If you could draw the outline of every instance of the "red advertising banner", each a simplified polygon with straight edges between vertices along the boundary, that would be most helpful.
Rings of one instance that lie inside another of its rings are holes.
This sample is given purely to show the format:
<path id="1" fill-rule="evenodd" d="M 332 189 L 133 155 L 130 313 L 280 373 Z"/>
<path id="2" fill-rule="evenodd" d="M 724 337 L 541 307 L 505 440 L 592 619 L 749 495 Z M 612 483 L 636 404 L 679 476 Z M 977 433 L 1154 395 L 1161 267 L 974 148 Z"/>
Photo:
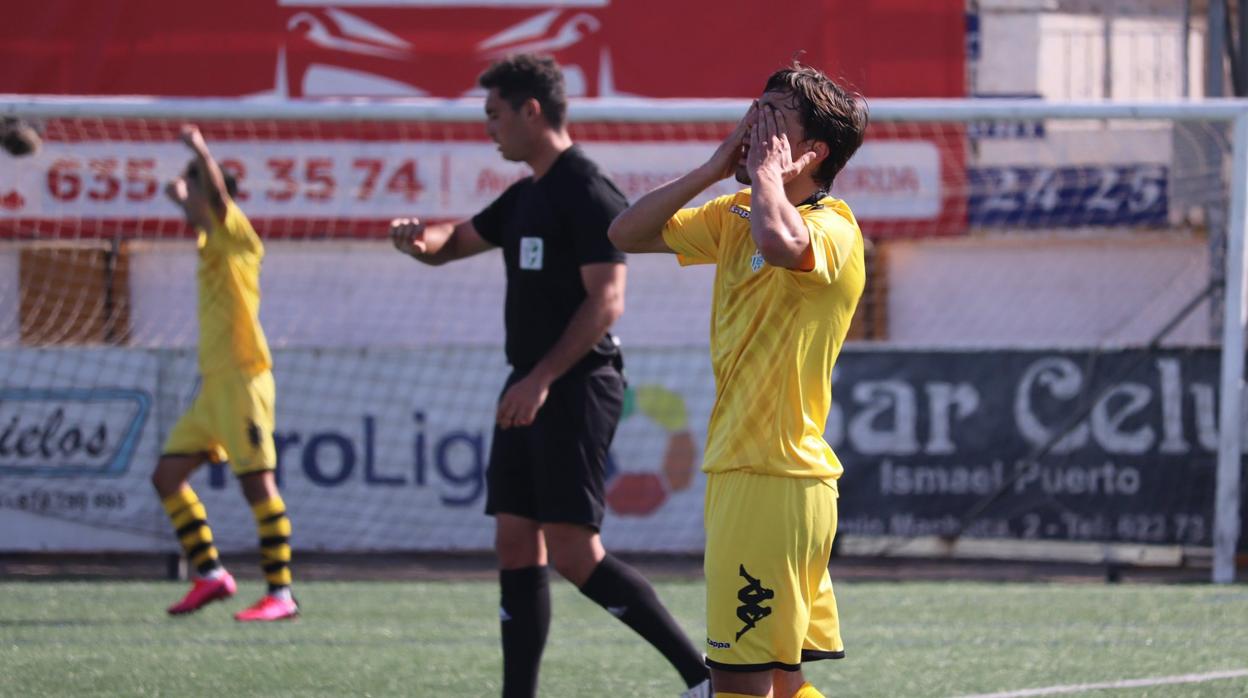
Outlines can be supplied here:
<path id="1" fill-rule="evenodd" d="M 794 0 L 765 3 L 727 3 L 709 0 L 658 3 L 653 0 L 498 0 L 467 2 L 448 0 L 219 0 L 209 5 L 179 2 L 46 0 L 11 4 L 0 27 L 0 92 L 34 94 L 305 97 L 350 95 L 459 97 L 471 92 L 482 69 L 501 55 L 525 51 L 551 53 L 565 66 L 571 96 L 744 97 L 756 95 L 768 73 L 796 57 L 845 80 L 870 97 L 964 97 L 964 3 L 960 0 Z"/>
<path id="2" fill-rule="evenodd" d="M 413 122 L 370 123 L 266 122 L 249 129 L 250 122 L 200 122 L 222 167 L 236 176 L 240 189 L 235 197 L 261 233 L 270 237 L 375 237 L 384 235 L 390 218 L 415 215 L 430 220 L 460 220 L 479 211 L 528 170 L 523 164 L 504 161 L 478 124 Z M 38 154 L 8 161 L 11 166 L 0 169 L 0 239 L 31 237 L 176 237 L 188 234 L 175 209 L 160 192 L 163 184 L 183 170 L 189 154 L 177 138 L 177 121 L 106 121 L 57 119 L 44 123 L 48 138 Z M 832 193 L 848 201 L 869 236 L 954 234 L 966 229 L 962 136 L 950 128 L 913 126 L 902 132 L 881 123 L 837 179 Z M 704 161 L 734 125 L 705 122 L 692 131 L 673 125 L 575 122 L 571 134 L 632 201 Z M 737 190 L 741 186 L 729 178 L 706 190 L 694 203 Z"/>
<path id="3" fill-rule="evenodd" d="M 746 98 L 758 95 L 768 74 L 798 57 L 875 99 L 886 97 L 957 97 L 965 93 L 964 17 L 962 0 L 795 0 L 767 3 L 726 3 L 716 0 L 659 3 L 652 0 L 219 0 L 209 6 L 181 2 L 45 0 L 8 7 L 0 31 L 0 93 L 217 97 L 265 100 L 348 96 L 457 98 L 479 93 L 475 79 L 489 63 L 511 52 L 543 52 L 560 60 L 571 97 Z M 379 236 L 390 215 L 461 218 L 479 210 L 524 169 L 501 161 L 478 123 L 407 124 L 390 134 L 361 122 L 349 127 L 309 122 L 236 122 L 232 126 L 203 124 L 215 150 L 245 182 L 241 201 L 266 236 Z M 185 234 L 172 206 L 163 200 L 158 185 L 180 171 L 186 154 L 176 143 L 176 123 L 95 120 L 47 120 L 44 151 L 0 171 L 0 237 Z M 877 124 L 833 191 L 852 205 L 872 236 L 949 234 L 965 230 L 963 139 L 959 129 Z M 711 124 L 695 129 L 573 123 L 573 136 L 599 158 L 631 199 L 683 172 L 710 153 L 732 124 Z"/>

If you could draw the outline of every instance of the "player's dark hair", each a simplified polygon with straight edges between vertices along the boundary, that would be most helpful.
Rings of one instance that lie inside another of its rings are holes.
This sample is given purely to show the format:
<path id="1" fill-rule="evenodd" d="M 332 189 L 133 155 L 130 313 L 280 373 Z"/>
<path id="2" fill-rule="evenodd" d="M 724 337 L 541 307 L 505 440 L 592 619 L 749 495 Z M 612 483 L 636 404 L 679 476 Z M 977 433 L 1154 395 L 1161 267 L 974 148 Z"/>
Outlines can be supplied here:
<path id="1" fill-rule="evenodd" d="M 862 144 L 869 118 L 866 100 L 862 95 L 846 89 L 815 68 L 794 61 L 791 66 L 777 71 L 768 78 L 763 92 L 781 92 L 794 99 L 806 137 L 823 142 L 828 146 L 829 154 L 814 174 L 815 181 L 825 188 L 830 188 L 836 176 Z"/>
<path id="2" fill-rule="evenodd" d="M 539 103 L 543 115 L 552 128 L 558 129 L 563 126 L 567 108 L 563 74 L 557 62 L 551 57 L 532 54 L 517 54 L 498 60 L 482 73 L 478 80 L 479 85 L 487 89 L 497 88 L 500 96 L 514 109 L 519 109 L 524 102 L 531 98 Z"/>
<path id="3" fill-rule="evenodd" d="M 200 169 L 198 161 L 193 160 L 187 166 L 185 174 L 185 178 L 188 182 L 198 185 L 200 184 L 201 176 Z M 238 189 L 236 177 L 222 168 L 222 173 L 227 192 L 231 198 L 236 198 Z"/>

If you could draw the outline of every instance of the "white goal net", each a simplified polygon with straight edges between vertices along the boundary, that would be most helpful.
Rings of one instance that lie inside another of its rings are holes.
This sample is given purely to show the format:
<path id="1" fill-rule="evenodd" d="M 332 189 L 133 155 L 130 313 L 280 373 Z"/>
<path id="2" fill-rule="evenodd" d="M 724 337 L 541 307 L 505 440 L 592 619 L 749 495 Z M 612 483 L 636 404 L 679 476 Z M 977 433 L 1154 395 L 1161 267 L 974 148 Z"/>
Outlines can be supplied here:
<path id="1" fill-rule="evenodd" d="M 269 104 L 198 100 L 83 100 L 11 96 L 0 100 L 0 114 L 21 118 L 43 133 L 43 148 L 0 165 L 0 550 L 175 550 L 176 543 L 148 481 L 164 436 L 196 392 L 195 244 L 161 188 L 189 159 L 176 134 L 181 123 L 198 123 L 217 159 L 240 180 L 239 202 L 265 241 L 261 320 L 275 354 L 279 472 L 299 549 L 484 550 L 492 544 L 492 523 L 482 512 L 492 409 L 507 369 L 502 352 L 503 268 L 497 252 L 434 269 L 394 253 L 384 234 L 392 216 L 452 220 L 472 216 L 526 170 L 502 160 L 483 132 L 480 104 L 463 102 Z M 887 552 L 916 539 L 1143 546 L 1187 553 L 1217 549 L 1220 575 L 1232 574 L 1239 522 L 1239 361 L 1222 362 L 1222 348 L 1243 357 L 1244 104 L 1063 105 L 981 100 L 926 102 L 879 100 L 866 143 L 833 188 L 855 211 L 869 240 L 868 285 L 836 373 L 827 437 L 844 462 L 840 537 L 854 550 Z M 618 550 L 697 553 L 702 546 L 700 456 L 714 390 L 707 351 L 712 269 L 680 269 L 670 257 L 631 256 L 626 313 L 615 330 L 623 342 L 630 389 L 626 415 L 612 449 L 604 540 Z M 632 199 L 700 163 L 746 107 L 742 101 L 587 101 L 571 105 L 572 135 Z M 226 471 L 207 467 L 195 479 L 224 549 L 251 547 L 254 526 Z M 700 199 L 734 190 L 724 181 Z"/>

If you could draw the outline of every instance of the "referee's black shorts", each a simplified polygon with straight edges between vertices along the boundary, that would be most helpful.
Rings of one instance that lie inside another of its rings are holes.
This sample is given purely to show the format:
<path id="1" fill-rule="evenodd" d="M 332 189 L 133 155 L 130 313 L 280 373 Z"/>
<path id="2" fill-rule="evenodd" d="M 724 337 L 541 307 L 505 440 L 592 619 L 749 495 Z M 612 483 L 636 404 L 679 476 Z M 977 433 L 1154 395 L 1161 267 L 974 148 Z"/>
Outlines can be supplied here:
<path id="1" fill-rule="evenodd" d="M 490 515 L 501 513 L 511 514 L 545 523 L 568 523 L 583 524 L 599 530 L 604 513 L 605 501 L 604 482 L 609 448 L 622 413 L 625 382 L 615 363 L 597 362 L 587 368 L 574 368 L 551 385 L 547 400 L 530 426 L 505 429 L 495 426 L 487 473 L 486 513 Z M 512 371 L 503 390 L 524 377 L 523 373 Z"/>

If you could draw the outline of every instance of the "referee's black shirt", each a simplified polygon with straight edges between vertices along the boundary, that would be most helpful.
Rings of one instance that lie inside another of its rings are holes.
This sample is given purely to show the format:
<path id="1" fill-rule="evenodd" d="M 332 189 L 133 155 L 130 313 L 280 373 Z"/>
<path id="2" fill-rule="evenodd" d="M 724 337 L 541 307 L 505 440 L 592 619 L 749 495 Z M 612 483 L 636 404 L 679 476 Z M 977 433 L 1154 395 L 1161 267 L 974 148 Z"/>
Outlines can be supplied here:
<path id="1" fill-rule="evenodd" d="M 519 372 L 531 370 L 552 348 L 587 295 L 580 272 L 581 265 L 600 263 L 624 263 L 625 255 L 613 246 L 606 235 L 612 219 L 628 206 L 625 195 L 575 145 L 562 153 L 546 174 L 535 182 L 532 176 L 519 180 L 471 220 L 482 238 L 503 250 L 507 276 L 505 311 L 506 355 L 509 363 Z M 609 356 L 618 350 L 609 334 L 592 351 Z"/>

